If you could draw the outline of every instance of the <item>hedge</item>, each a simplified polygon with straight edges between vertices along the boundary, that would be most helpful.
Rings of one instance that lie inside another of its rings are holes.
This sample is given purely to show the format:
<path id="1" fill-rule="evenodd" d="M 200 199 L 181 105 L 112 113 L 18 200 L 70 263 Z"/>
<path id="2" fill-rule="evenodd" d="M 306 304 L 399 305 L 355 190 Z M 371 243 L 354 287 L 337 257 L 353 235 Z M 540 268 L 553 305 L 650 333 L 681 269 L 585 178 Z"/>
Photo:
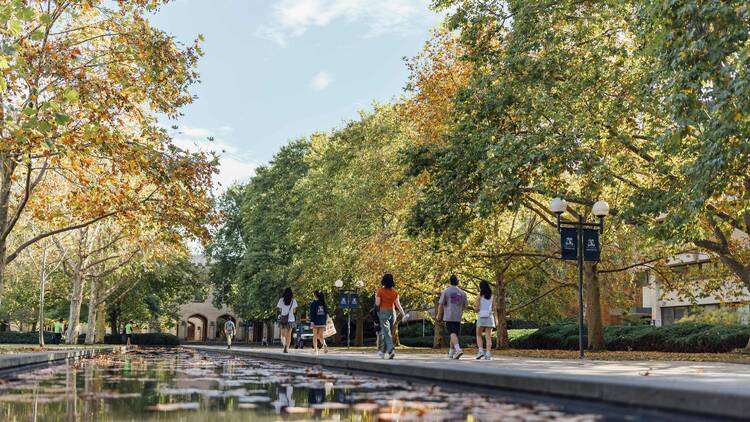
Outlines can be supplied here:
<path id="1" fill-rule="evenodd" d="M 0 344 L 38 344 L 39 338 L 39 333 L 35 331 L 31 332 L 4 331 L 0 331 Z M 51 344 L 53 340 L 53 332 L 45 332 L 44 335 L 45 344 Z"/>
<path id="2" fill-rule="evenodd" d="M 750 337 L 750 325 L 720 325 L 693 323 L 679 323 L 661 327 L 649 326 L 609 326 L 604 328 L 604 336 L 606 348 L 613 351 L 652 351 L 694 353 L 722 353 L 745 347 Z M 565 324 L 544 327 L 531 334 L 512 340 L 510 346 L 521 349 L 564 349 L 573 350 L 578 348 L 578 326 L 574 324 Z"/>
<path id="3" fill-rule="evenodd" d="M 140 334 L 133 334 L 131 340 L 131 344 L 135 345 L 150 346 L 176 346 L 180 345 L 180 339 L 175 335 L 167 333 L 142 333 Z M 123 335 L 120 334 L 116 335 L 106 335 L 104 343 L 107 344 L 123 344 Z"/>

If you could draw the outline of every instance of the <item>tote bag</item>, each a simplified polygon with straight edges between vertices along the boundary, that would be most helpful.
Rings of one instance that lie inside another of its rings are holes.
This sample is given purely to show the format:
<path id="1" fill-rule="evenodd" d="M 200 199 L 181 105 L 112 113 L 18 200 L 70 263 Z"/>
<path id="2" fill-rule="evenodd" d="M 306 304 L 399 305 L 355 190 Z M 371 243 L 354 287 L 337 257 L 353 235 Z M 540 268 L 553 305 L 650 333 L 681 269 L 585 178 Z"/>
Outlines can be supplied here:
<path id="1" fill-rule="evenodd" d="M 337 332 L 335 325 L 331 317 L 329 316 L 328 316 L 326 321 L 326 325 L 324 333 L 324 337 L 327 338 L 335 335 Z"/>

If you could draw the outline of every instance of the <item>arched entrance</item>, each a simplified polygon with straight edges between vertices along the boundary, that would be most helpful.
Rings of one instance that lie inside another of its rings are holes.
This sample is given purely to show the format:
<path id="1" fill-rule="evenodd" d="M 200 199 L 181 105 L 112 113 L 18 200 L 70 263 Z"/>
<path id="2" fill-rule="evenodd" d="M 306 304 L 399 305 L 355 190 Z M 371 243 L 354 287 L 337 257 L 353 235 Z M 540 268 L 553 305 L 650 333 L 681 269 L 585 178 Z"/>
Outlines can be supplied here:
<path id="1" fill-rule="evenodd" d="M 235 325 L 235 330 L 238 331 L 239 329 L 236 318 L 228 314 L 225 314 L 218 317 L 216 323 L 216 339 L 227 339 L 224 330 L 224 325 L 227 320 L 231 320 Z"/>
<path id="2" fill-rule="evenodd" d="M 188 317 L 187 322 L 187 332 L 186 341 L 195 341 L 202 342 L 207 340 L 207 334 L 208 322 L 206 317 L 200 314 L 195 314 Z"/>

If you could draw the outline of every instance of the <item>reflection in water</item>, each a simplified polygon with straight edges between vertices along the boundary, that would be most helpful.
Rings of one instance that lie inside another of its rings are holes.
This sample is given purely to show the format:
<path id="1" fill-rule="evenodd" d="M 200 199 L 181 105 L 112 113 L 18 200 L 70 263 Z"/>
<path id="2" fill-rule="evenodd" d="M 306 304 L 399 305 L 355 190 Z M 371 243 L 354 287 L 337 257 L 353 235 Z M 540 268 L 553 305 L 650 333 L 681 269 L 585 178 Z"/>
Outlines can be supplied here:
<path id="1" fill-rule="evenodd" d="M 76 422 L 99 421 L 223 421 L 246 420 L 260 421 L 293 420 L 353 420 L 358 421 L 401 420 L 460 421 L 528 420 L 543 421 L 550 420 L 585 421 L 598 419 L 593 415 L 570 415 L 543 404 L 519 404 L 475 393 L 448 391 L 433 385 L 414 384 L 312 368 L 298 367 L 251 359 L 205 354 L 184 349 L 143 349 L 128 354 L 103 356 L 20 374 L 11 379 L 0 380 L 0 421 L 63 421 Z"/>

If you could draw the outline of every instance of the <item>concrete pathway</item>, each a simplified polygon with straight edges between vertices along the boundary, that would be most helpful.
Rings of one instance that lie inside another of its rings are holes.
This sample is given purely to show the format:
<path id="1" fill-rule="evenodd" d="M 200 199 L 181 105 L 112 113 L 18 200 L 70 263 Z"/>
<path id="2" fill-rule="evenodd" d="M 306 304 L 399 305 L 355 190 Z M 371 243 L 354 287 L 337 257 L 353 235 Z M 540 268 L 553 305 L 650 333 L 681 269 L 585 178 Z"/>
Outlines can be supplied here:
<path id="1" fill-rule="evenodd" d="M 437 381 L 593 400 L 695 413 L 750 419 L 750 365 L 708 362 L 688 362 L 563 360 L 498 356 L 491 361 L 475 361 L 472 356 L 465 355 L 460 361 L 448 360 L 446 356 L 431 354 L 398 353 L 395 360 L 381 360 L 373 353 L 338 350 L 316 356 L 310 350 L 292 351 L 288 354 L 281 353 L 280 349 L 236 347 L 230 351 L 221 346 L 187 346 L 197 350 L 226 353 L 304 364 L 320 365 L 333 368 L 373 372 L 388 375 L 419 378 L 424 380 Z"/>
<path id="2" fill-rule="evenodd" d="M 46 351 L 13 353 L 9 352 L 0 354 L 0 373 L 4 372 L 20 370 L 29 367 L 40 365 L 49 364 L 65 360 L 92 356 L 104 353 L 109 353 L 119 350 L 124 350 L 124 346 L 105 345 L 93 346 L 73 348 L 58 349 Z"/>

